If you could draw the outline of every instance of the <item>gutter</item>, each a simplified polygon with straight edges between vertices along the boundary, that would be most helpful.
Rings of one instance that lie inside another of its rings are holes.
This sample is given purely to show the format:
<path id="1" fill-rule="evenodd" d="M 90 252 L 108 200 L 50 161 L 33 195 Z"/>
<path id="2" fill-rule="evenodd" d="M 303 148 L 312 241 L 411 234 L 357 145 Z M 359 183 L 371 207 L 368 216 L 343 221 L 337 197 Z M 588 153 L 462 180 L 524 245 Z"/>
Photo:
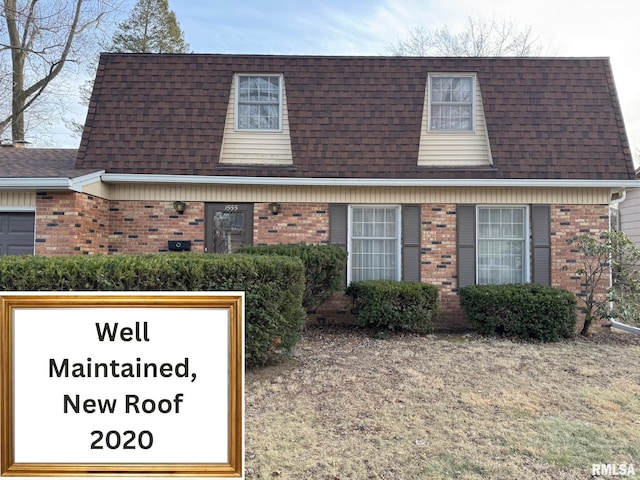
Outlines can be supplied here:
<path id="1" fill-rule="evenodd" d="M 39 178 L 0 178 L 0 189 L 4 189 L 23 190 L 27 189 L 50 190 L 68 190 L 71 185 L 71 181 L 69 178 L 51 177 L 43 177 Z"/>
<path id="2" fill-rule="evenodd" d="M 103 175 L 106 171 L 102 170 L 101 171 L 93 172 L 76 178 L 70 179 L 70 184 L 69 188 L 74 191 L 78 192 L 82 192 L 84 186 L 95 183 L 100 182 Z"/>
<path id="3" fill-rule="evenodd" d="M 476 187 L 521 188 L 527 187 L 544 188 L 604 188 L 615 189 L 640 188 L 640 180 L 581 180 L 559 179 L 450 179 L 428 178 L 415 179 L 397 178 L 335 178 L 319 177 L 315 178 L 285 177 L 216 176 L 141 174 L 111 174 L 101 170 L 75 178 L 56 177 L 0 178 L 0 189 L 23 190 L 27 189 L 44 190 L 69 190 L 81 192 L 84 186 L 101 181 L 105 183 L 118 184 L 135 183 L 140 184 L 227 185 L 294 186 L 322 187 L 326 186 L 345 187 Z M 622 198 L 613 203 L 621 203 L 627 195 L 624 189 Z"/>
<path id="4" fill-rule="evenodd" d="M 577 188 L 640 188 L 640 180 L 578 180 L 534 179 L 442 179 L 426 178 L 422 179 L 356 178 L 328 178 L 324 177 L 312 178 L 286 177 L 209 176 L 175 175 L 143 174 L 113 174 L 105 173 L 100 177 L 104 183 L 168 184 L 258 185 L 271 186 L 327 186 L 350 187 L 518 187 Z"/>
<path id="5" fill-rule="evenodd" d="M 99 182 L 105 170 L 94 172 L 78 177 L 73 178 L 63 177 L 18 177 L 14 178 L 8 177 L 0 178 L 0 190 L 32 190 L 55 191 L 71 190 L 78 192 L 82 192 L 84 186 L 93 183 Z"/>

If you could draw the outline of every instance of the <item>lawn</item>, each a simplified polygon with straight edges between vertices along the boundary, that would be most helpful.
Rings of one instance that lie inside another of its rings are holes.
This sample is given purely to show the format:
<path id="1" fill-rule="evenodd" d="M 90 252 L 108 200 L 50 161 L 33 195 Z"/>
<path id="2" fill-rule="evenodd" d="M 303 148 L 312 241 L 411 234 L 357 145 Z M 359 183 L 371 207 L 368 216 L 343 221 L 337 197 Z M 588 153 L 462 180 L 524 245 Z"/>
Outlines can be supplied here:
<path id="1" fill-rule="evenodd" d="M 535 344 L 465 335 L 397 335 L 380 341 L 355 328 L 308 327 L 293 355 L 279 365 L 246 372 L 245 385 L 246 404 L 245 475 L 247 479 L 467 479 L 591 479 L 592 464 L 633 464 L 640 476 L 640 336 L 594 327 L 595 335 L 551 344 Z"/>

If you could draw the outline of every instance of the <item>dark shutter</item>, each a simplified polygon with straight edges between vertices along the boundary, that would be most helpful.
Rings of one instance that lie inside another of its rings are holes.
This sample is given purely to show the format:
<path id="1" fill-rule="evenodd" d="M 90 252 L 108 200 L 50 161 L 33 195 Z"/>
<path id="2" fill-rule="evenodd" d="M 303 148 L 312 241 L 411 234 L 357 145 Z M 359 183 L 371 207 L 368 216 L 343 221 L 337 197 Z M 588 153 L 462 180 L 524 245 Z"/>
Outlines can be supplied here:
<path id="1" fill-rule="evenodd" d="M 335 245 L 347 251 L 347 204 L 329 204 L 329 243 Z"/>
<path id="2" fill-rule="evenodd" d="M 329 204 L 329 243 L 339 247 L 347 252 L 348 206 L 345 204 Z M 347 280 L 347 268 L 346 265 L 343 273 L 345 284 Z"/>
<path id="3" fill-rule="evenodd" d="M 549 286 L 551 282 L 550 265 L 551 261 L 550 256 L 550 210 L 549 205 L 532 205 L 532 212 L 532 282 Z"/>
<path id="4" fill-rule="evenodd" d="M 420 205 L 402 205 L 402 212 L 402 281 L 420 281 L 420 232 L 421 228 Z"/>
<path id="5" fill-rule="evenodd" d="M 457 205 L 457 255 L 458 277 L 458 288 L 476 283 L 476 221 L 475 216 L 476 214 L 475 205 Z"/>

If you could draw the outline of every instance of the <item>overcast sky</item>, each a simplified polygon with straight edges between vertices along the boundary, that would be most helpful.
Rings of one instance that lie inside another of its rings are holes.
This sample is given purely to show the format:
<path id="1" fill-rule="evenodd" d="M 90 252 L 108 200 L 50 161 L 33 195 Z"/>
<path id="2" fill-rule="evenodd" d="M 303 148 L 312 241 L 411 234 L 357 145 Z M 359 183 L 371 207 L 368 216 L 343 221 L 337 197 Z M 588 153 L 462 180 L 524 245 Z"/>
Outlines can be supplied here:
<path id="1" fill-rule="evenodd" d="M 636 156 L 640 147 L 640 89 L 637 75 L 640 71 L 640 38 L 638 34 L 640 5 L 637 0 L 495 0 L 215 0 L 170 0 L 170 7 L 175 13 L 193 52 L 202 53 L 310 54 L 319 55 L 381 55 L 387 53 L 387 46 L 406 36 L 408 28 L 420 26 L 431 30 L 446 26 L 453 32 L 462 29 L 469 15 L 510 19 L 522 27 L 531 26 L 535 35 L 545 47 L 545 55 L 568 56 L 610 57 L 629 138 Z M 56 132 L 53 139 L 57 146 L 76 147 L 80 141 L 61 131 Z M 132 7 L 136 0 L 124 0 Z"/>

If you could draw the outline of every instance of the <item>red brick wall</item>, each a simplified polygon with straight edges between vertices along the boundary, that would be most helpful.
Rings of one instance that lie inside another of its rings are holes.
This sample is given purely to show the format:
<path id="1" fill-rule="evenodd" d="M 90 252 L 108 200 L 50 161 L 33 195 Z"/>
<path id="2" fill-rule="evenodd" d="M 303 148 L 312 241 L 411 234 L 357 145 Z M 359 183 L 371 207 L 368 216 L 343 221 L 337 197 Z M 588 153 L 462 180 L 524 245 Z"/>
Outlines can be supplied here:
<path id="1" fill-rule="evenodd" d="M 108 201 L 87 194 L 68 192 L 38 193 L 36 203 L 36 254 L 47 255 L 118 253 L 149 253 L 167 251 L 167 240 L 191 240 L 193 252 L 204 252 L 204 202 L 188 202 L 185 213 L 181 216 L 174 211 L 172 202 Z M 457 328 L 470 326 L 460 306 L 457 291 L 456 240 L 456 204 L 422 204 L 421 209 L 421 280 L 439 286 L 441 297 L 441 312 L 436 323 L 438 327 Z M 584 232 L 597 234 L 608 229 L 608 205 L 551 205 L 552 285 L 578 293 L 581 289 L 580 280 L 575 274 L 581 258 L 567 242 L 569 238 Z M 329 242 L 329 205 L 325 203 L 282 203 L 280 214 L 272 215 L 268 210 L 268 203 L 255 203 L 254 208 L 254 244 L 301 243 L 320 244 Z M 319 308 L 313 318 L 320 321 L 352 321 L 350 298 L 338 295 Z"/>
<path id="2" fill-rule="evenodd" d="M 204 202 L 186 202 L 185 212 L 181 215 L 175 212 L 172 202 L 146 201 L 110 201 L 109 206 L 109 226 L 108 247 L 109 253 L 152 253 L 168 251 L 168 240 L 191 240 L 191 252 L 204 252 Z"/>
<path id="3" fill-rule="evenodd" d="M 456 211 L 456 204 L 422 204 L 421 209 L 421 281 L 436 284 L 440 291 L 441 309 L 435 324 L 436 328 L 452 330 L 469 328 L 470 324 L 460 306 L 457 288 L 456 244 L 457 240 Z M 578 266 L 579 256 L 567 242 L 568 239 L 585 232 L 597 234 L 608 229 L 608 205 L 551 205 L 551 253 L 552 285 L 577 293 L 581 290 L 580 279 L 574 275 Z M 343 323 L 355 320 L 350 313 L 351 303 L 350 298 L 343 296 L 336 296 L 317 309 L 317 313 L 310 317 L 313 321 Z"/>
<path id="4" fill-rule="evenodd" d="M 329 205 L 325 203 L 281 203 L 281 209 L 278 215 L 271 214 L 268 209 L 268 203 L 255 203 L 254 208 L 254 245 L 290 244 L 295 243 L 320 244 L 327 243 L 329 239 Z"/>
<path id="5" fill-rule="evenodd" d="M 59 255 L 82 254 L 151 253 L 167 251 L 167 240 L 191 240 L 192 251 L 204 252 L 204 204 L 200 202 L 189 202 L 183 215 L 176 214 L 172 202 L 110 201 L 82 193 L 62 192 L 38 193 L 36 202 L 35 253 L 41 255 Z"/>
<path id="6" fill-rule="evenodd" d="M 551 265 L 552 277 L 552 285 L 577 293 L 583 291 L 581 277 L 576 275 L 576 271 L 583 266 L 580 255 L 573 246 L 566 241 L 583 233 L 598 235 L 608 230 L 609 226 L 609 205 L 553 205 L 551 209 L 551 239 L 552 261 Z M 605 279 L 599 293 L 603 299 L 608 287 L 608 279 Z M 581 307 L 585 305 L 579 300 L 577 304 Z M 579 322 L 579 327 L 583 326 L 580 315 Z"/>
<path id="7" fill-rule="evenodd" d="M 436 321 L 436 326 L 451 329 L 470 327 L 468 321 L 460 306 L 457 290 L 457 247 L 456 204 L 422 204 L 421 209 L 421 281 L 437 285 L 440 291 L 440 313 Z"/>
<path id="8" fill-rule="evenodd" d="M 107 253 L 108 217 L 108 202 L 100 198 L 85 194 L 69 192 L 41 192 L 36 197 L 35 242 L 35 254 L 40 255 L 58 255 Z"/>
<path id="9" fill-rule="evenodd" d="M 36 253 L 46 255 L 109 253 L 149 253 L 167 251 L 167 240 L 191 240 L 193 252 L 204 252 L 204 202 L 187 202 L 185 213 L 180 215 L 174 211 L 172 202 L 145 201 L 108 201 L 81 193 L 53 193 L 38 194 L 36 222 Z M 282 203 L 279 215 L 273 215 L 269 212 L 267 203 L 255 203 L 254 208 L 254 244 L 302 243 L 315 244 L 327 243 L 329 238 L 329 222 L 328 203 Z"/>
<path id="10" fill-rule="evenodd" d="M 298 243 L 317 244 L 326 244 L 329 240 L 329 205 L 325 203 L 281 203 L 281 212 L 277 215 L 272 215 L 268 209 L 268 203 L 255 203 L 254 208 L 254 245 L 262 245 Z M 335 295 L 313 312 L 309 312 L 309 323 L 353 323 L 357 320 L 351 313 L 351 298 L 344 295 Z"/>

